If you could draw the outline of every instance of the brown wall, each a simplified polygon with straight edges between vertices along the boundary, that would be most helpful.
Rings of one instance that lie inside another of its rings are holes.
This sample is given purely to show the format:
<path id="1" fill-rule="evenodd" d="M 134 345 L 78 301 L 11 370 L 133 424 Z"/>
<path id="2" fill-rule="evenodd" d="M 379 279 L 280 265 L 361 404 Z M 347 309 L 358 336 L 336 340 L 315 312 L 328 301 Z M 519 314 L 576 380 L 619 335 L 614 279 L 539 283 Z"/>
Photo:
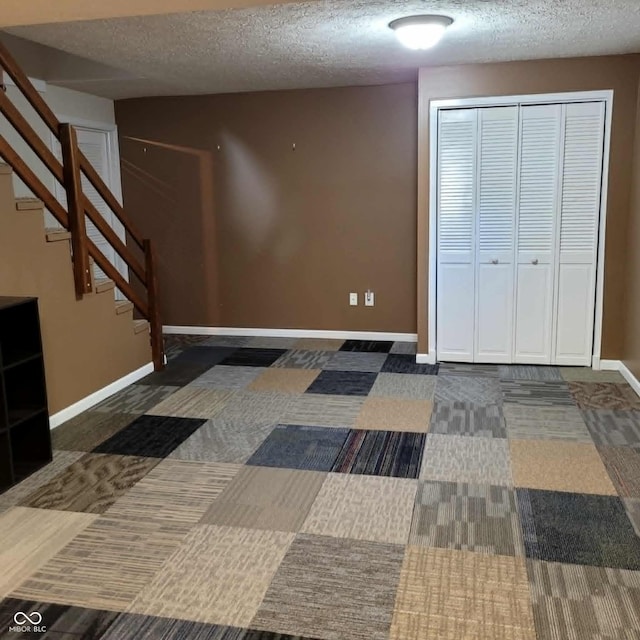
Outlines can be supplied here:
<path id="1" fill-rule="evenodd" d="M 116 102 L 116 117 L 119 128 L 125 205 L 143 231 L 158 241 L 163 322 L 168 325 L 292 328 L 416 332 L 416 218 L 417 88 L 413 83 L 384 86 L 128 100 Z M 376 307 L 364 308 L 362 297 L 368 287 L 376 293 Z M 360 293 L 360 307 L 348 306 L 349 291 Z"/>
<path id="2" fill-rule="evenodd" d="M 613 89 L 614 93 L 613 126 L 612 130 L 607 221 L 605 277 L 604 321 L 602 358 L 619 359 L 623 352 L 625 310 L 624 305 L 627 235 L 632 177 L 633 140 L 640 61 L 639 56 L 615 56 L 609 57 L 565 59 L 470 65 L 421 69 L 419 77 L 420 118 L 418 173 L 418 274 L 417 291 L 419 351 L 426 352 L 428 341 L 428 234 L 429 144 L 428 127 L 429 101 L 436 99 Z M 639 287 L 640 273 L 634 284 Z"/>
<path id="3" fill-rule="evenodd" d="M 627 279 L 625 304 L 626 318 L 626 337 L 623 355 L 623 361 L 636 377 L 640 379 L 640 87 L 638 93 L 638 106 L 635 135 L 635 150 L 633 168 L 633 181 L 631 213 L 628 232 L 627 271 Z"/>
<path id="4" fill-rule="evenodd" d="M 56 413 L 150 362 L 151 358 L 148 333 L 134 334 L 132 312 L 117 315 L 112 290 L 88 295 L 81 300 L 76 300 L 69 240 L 46 242 L 43 208 L 16 212 L 11 173 L 0 172 L 0 295 L 38 297 L 50 415 Z"/>

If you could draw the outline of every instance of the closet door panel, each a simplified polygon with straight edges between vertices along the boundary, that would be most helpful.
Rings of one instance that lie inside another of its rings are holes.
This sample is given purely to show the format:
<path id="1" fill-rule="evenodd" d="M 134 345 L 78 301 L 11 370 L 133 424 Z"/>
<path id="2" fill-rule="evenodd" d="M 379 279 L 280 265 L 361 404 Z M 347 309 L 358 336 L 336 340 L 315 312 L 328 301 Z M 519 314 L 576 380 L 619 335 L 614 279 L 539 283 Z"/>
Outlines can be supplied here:
<path id="1" fill-rule="evenodd" d="M 603 103 L 566 104 L 564 139 L 564 158 L 562 174 L 558 278 L 556 312 L 556 330 L 554 350 L 554 364 L 590 366 L 591 361 L 593 338 L 597 249 L 600 209 L 605 108 Z"/>
<path id="2" fill-rule="evenodd" d="M 510 362 L 512 354 L 514 242 L 518 151 L 518 107 L 479 108 L 478 114 L 479 140 L 477 182 L 478 197 L 477 216 L 476 319 L 475 362 Z"/>
<path id="3" fill-rule="evenodd" d="M 477 140 L 477 109 L 442 111 L 439 116 L 438 165 L 438 230 L 437 313 L 437 357 L 442 360 L 472 361 L 474 348 L 475 271 L 474 220 L 476 201 L 475 183 Z"/>
<path id="4" fill-rule="evenodd" d="M 495 265 L 480 263 L 478 267 L 478 297 L 476 327 L 477 336 L 476 341 L 476 356 L 475 361 L 489 363 L 507 363 L 511 362 L 513 303 L 513 264 L 504 263 Z"/>
<path id="5" fill-rule="evenodd" d="M 514 363 L 547 364 L 551 362 L 553 299 L 558 208 L 558 180 L 560 156 L 562 105 L 538 105 L 521 107 L 521 146 L 519 196 L 517 223 L 516 297 Z"/>
<path id="6" fill-rule="evenodd" d="M 562 364 L 580 366 L 590 366 L 592 345 L 594 306 L 594 267 L 589 264 L 576 264 L 567 263 L 559 265 L 559 270 L 556 341 L 558 351 L 555 357 L 555 364 Z"/>
<path id="7" fill-rule="evenodd" d="M 534 265 L 525 263 L 518 265 L 517 275 L 518 279 L 517 285 L 519 292 L 516 301 L 516 350 L 514 363 L 550 364 L 550 341 L 552 304 L 553 266 L 549 264 L 542 264 Z"/>
<path id="8" fill-rule="evenodd" d="M 439 271 L 438 283 L 439 291 L 447 292 L 440 297 L 438 309 L 438 358 L 442 360 L 469 362 L 473 362 L 473 346 L 474 324 L 473 306 L 474 294 L 474 274 L 467 264 L 442 264 Z"/>

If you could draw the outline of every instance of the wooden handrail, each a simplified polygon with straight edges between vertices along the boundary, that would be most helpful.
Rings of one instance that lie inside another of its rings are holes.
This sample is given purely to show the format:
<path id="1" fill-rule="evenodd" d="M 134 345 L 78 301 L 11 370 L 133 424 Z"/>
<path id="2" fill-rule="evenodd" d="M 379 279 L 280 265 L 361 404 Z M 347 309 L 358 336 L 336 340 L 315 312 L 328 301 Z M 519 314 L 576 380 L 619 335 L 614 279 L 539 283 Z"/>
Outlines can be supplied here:
<path id="1" fill-rule="evenodd" d="M 73 258 L 74 276 L 76 291 L 79 296 L 91 292 L 92 288 L 84 210 L 84 195 L 82 191 L 77 141 L 75 130 L 70 124 L 63 124 L 60 128 L 60 139 L 62 151 L 63 163 L 64 183 L 66 191 Z"/>
<path id="2" fill-rule="evenodd" d="M 60 123 L 56 116 L 32 84 L 25 73 L 24 73 L 6 47 L 0 43 L 0 65 L 9 75 L 31 105 L 55 136 L 59 138 L 59 127 Z"/>
<path id="3" fill-rule="evenodd" d="M 9 99 L 4 92 L 0 91 L 0 110 L 10 123 L 21 135 L 28 145 L 54 176 L 60 184 L 64 184 L 63 168 L 60 162 L 46 145 L 40 137 Z"/>
<path id="4" fill-rule="evenodd" d="M 140 248 L 144 250 L 144 244 L 143 237 L 131 221 L 120 204 L 94 168 L 84 154 L 80 153 L 80 164 L 82 171 L 95 189 L 123 225 L 126 231 Z"/>
<path id="5" fill-rule="evenodd" d="M 0 155 L 8 164 L 12 166 L 17 175 L 23 180 L 38 199 L 42 200 L 44 205 L 65 229 L 69 229 L 69 221 L 67 212 L 49 190 L 7 142 L 5 138 L 0 135 Z"/>
<path id="6" fill-rule="evenodd" d="M 91 221 L 102 235 L 124 261 L 142 283 L 146 286 L 147 280 L 147 275 L 144 268 L 133 254 L 111 227 L 96 208 L 85 195 L 83 199 L 84 210 Z"/>
<path id="7" fill-rule="evenodd" d="M 91 239 L 87 239 L 89 253 L 99 267 L 105 274 L 109 278 L 114 281 L 117 288 L 133 303 L 135 308 L 146 318 L 149 319 L 149 307 L 134 290 L 128 281 L 117 270 L 111 262 L 99 249 Z"/>
<path id="8" fill-rule="evenodd" d="M 77 294 L 81 296 L 91 291 L 90 256 L 105 274 L 132 303 L 139 313 L 149 321 L 154 368 L 159 371 L 164 365 L 164 353 L 161 322 L 159 310 L 154 248 L 150 239 L 144 239 L 121 205 L 78 146 L 75 130 L 69 123 L 62 125 L 4 45 L 0 42 L 0 71 L 5 70 L 30 104 L 61 144 L 63 161 L 61 163 L 4 92 L 0 91 L 0 111 L 57 181 L 65 188 L 68 213 L 50 190 L 0 134 L 0 155 L 64 228 L 70 230 L 73 255 L 74 280 Z M 83 191 L 82 182 L 83 174 L 123 226 L 126 232 L 144 253 L 144 267 L 108 223 Z M 86 214 L 102 235 L 146 289 L 146 301 L 86 234 Z"/>
<path id="9" fill-rule="evenodd" d="M 144 245 L 146 270 L 148 275 L 148 297 L 150 330 L 154 366 L 155 370 L 160 370 L 164 365 L 164 349 L 162 333 L 162 326 L 158 303 L 154 247 L 149 239 L 144 239 Z"/>

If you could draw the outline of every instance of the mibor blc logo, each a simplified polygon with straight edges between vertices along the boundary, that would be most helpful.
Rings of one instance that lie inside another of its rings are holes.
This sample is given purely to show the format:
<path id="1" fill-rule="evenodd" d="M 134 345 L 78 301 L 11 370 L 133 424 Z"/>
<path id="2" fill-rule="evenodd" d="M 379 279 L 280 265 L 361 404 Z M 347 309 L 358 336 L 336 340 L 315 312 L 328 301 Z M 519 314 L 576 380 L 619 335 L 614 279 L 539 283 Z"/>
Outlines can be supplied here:
<path id="1" fill-rule="evenodd" d="M 34 633 L 46 633 L 46 626 L 42 625 L 42 615 L 36 611 L 29 613 L 19 611 L 14 614 L 13 621 L 16 626 L 9 626 L 9 631 L 19 633 L 27 632 Z"/>

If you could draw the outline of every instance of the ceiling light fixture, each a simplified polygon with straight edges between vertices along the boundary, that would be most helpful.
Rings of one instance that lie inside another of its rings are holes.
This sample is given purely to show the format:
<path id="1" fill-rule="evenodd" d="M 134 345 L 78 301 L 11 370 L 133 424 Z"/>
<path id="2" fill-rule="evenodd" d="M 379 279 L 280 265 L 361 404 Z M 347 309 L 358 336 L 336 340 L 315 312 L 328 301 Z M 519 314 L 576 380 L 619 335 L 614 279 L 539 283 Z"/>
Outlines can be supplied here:
<path id="1" fill-rule="evenodd" d="M 397 37 L 403 45 L 411 49 L 418 50 L 423 50 L 428 49 L 436 45 L 442 37 L 447 27 L 453 23 L 453 19 L 447 16 L 435 15 L 415 15 L 396 19 L 389 23 L 389 27 L 395 31 Z"/>

